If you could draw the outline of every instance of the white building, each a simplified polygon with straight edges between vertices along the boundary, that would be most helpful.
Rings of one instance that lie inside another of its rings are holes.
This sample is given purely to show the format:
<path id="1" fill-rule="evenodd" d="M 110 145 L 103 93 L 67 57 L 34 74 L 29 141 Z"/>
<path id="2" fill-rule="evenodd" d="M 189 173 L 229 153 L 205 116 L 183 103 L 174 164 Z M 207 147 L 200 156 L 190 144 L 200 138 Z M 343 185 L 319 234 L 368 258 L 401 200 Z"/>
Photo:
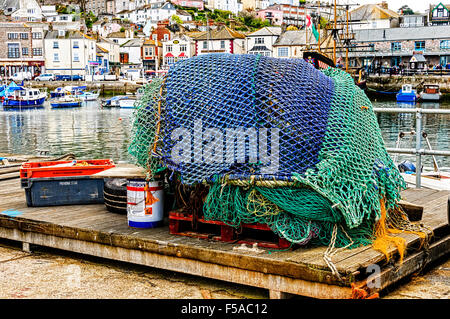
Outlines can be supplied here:
<path id="1" fill-rule="evenodd" d="M 4 1 L 1 7 L 5 7 L 4 9 L 5 15 L 10 15 L 13 21 L 42 21 L 43 16 L 42 11 L 40 6 L 36 0 L 13 0 L 11 1 Z"/>
<path id="2" fill-rule="evenodd" d="M 56 6 L 54 5 L 43 5 L 45 6 L 41 6 L 42 14 L 44 18 L 48 21 L 53 21 L 52 19 L 58 15 L 57 11 L 56 10 Z"/>
<path id="3" fill-rule="evenodd" d="M 164 20 L 169 19 L 174 15 L 176 15 L 176 8 L 172 3 L 168 2 L 161 2 L 157 3 L 152 3 L 139 8 L 135 10 L 136 14 L 135 17 L 135 21 L 130 20 L 134 23 L 141 25 L 145 25 L 149 22 L 156 22 Z"/>
<path id="4" fill-rule="evenodd" d="M 177 35 L 171 40 L 162 42 L 163 48 L 162 53 L 163 59 L 162 64 L 162 68 L 168 69 L 170 65 L 178 61 L 192 57 L 195 53 L 195 45 L 193 40 L 189 37 L 185 35 Z"/>
<path id="5" fill-rule="evenodd" d="M 273 45 L 281 34 L 281 27 L 265 27 L 252 33 L 246 35 L 246 50 L 248 54 L 260 54 L 264 56 L 268 56 L 273 57 Z"/>
<path id="6" fill-rule="evenodd" d="M 235 15 L 236 15 L 241 11 L 243 10 L 243 6 L 241 2 L 237 0 L 214 0 L 212 6 L 212 8 L 226 11 L 230 11 Z"/>
<path id="7" fill-rule="evenodd" d="M 143 77 L 143 66 L 141 50 L 144 40 L 140 38 L 138 39 L 132 39 L 128 41 L 120 46 L 121 64 L 121 72 L 125 74 L 129 79 L 135 79 Z"/>
<path id="8" fill-rule="evenodd" d="M 56 74 L 67 75 L 85 75 L 89 74 L 89 65 L 95 63 L 96 57 L 96 40 L 78 31 L 68 31 L 60 30 L 58 31 L 51 31 L 47 32 L 44 42 L 45 48 L 45 62 L 47 72 Z"/>

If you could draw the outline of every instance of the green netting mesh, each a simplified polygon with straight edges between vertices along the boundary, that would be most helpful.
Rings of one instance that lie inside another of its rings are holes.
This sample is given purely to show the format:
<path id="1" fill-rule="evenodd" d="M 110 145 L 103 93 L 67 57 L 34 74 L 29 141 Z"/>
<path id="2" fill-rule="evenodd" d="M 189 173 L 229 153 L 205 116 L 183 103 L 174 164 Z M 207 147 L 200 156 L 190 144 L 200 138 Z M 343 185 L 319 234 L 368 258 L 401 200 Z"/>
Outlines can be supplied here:
<path id="1" fill-rule="evenodd" d="M 249 55 L 212 54 L 193 58 L 174 64 L 164 81 L 156 79 L 145 88 L 145 94 L 134 112 L 133 139 L 129 150 L 139 164 L 153 174 L 164 167 L 176 173 L 183 184 L 190 185 L 201 183 L 209 184 L 209 192 L 204 202 L 203 213 L 206 219 L 222 221 L 237 228 L 242 223 L 264 223 L 280 236 L 294 243 L 328 245 L 332 240 L 333 229 L 337 230 L 335 241 L 337 247 L 365 245 L 373 240 L 374 226 L 380 215 L 380 199 L 384 197 L 388 211 L 396 208 L 405 183 L 385 149 L 378 124 L 369 99 L 354 83 L 351 76 L 341 70 L 330 68 L 322 72 L 300 59 L 278 59 Z M 230 128 L 257 129 L 260 133 L 256 141 L 259 152 L 263 141 L 267 143 L 265 151 L 273 156 L 278 149 L 278 171 L 267 173 L 263 156 L 254 154 L 249 135 L 246 146 L 240 149 L 233 143 L 234 159 L 220 162 L 213 156 L 227 154 L 227 144 L 220 142 Z M 184 128 L 192 139 L 181 140 L 177 128 Z M 211 134 L 211 128 L 224 129 L 224 134 Z M 276 127 L 278 139 L 266 131 Z M 176 161 L 179 154 L 185 161 Z M 195 141 L 206 135 L 206 140 Z"/>

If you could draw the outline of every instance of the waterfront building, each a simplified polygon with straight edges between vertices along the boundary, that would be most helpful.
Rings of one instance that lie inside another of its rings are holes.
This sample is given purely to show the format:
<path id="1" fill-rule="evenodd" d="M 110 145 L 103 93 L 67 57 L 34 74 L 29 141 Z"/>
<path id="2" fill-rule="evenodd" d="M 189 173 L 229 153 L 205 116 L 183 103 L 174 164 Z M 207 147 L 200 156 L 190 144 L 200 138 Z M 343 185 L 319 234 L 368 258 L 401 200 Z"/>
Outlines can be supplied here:
<path id="1" fill-rule="evenodd" d="M 142 61 L 142 46 L 145 39 L 139 38 L 135 38 L 129 40 L 120 46 L 120 54 L 121 72 L 125 74 L 130 78 L 138 78 L 142 77 L 143 62 Z"/>
<path id="2" fill-rule="evenodd" d="M 425 14 L 414 14 L 410 15 L 403 15 L 399 17 L 400 25 L 400 27 L 420 27 L 427 26 L 428 24 L 428 16 Z"/>
<path id="3" fill-rule="evenodd" d="M 271 4 L 269 0 L 242 0 L 242 10 L 254 10 L 263 9 L 267 8 Z"/>
<path id="4" fill-rule="evenodd" d="M 273 45 L 276 41 L 280 35 L 282 31 L 281 27 L 265 27 L 246 35 L 246 48 L 248 54 L 260 54 L 264 56 L 268 56 L 273 57 Z"/>
<path id="5" fill-rule="evenodd" d="M 415 53 L 420 52 L 426 60 L 428 66 L 432 67 L 438 65 L 445 66 L 450 63 L 450 26 L 430 26 L 426 27 L 396 28 L 364 30 L 356 30 L 354 44 L 366 46 L 367 49 L 362 52 L 350 52 L 349 56 L 351 59 L 352 65 L 356 66 L 360 65 L 375 68 L 379 66 L 385 67 L 400 66 L 406 68 Z"/>
<path id="6" fill-rule="evenodd" d="M 94 74 L 94 71 L 97 65 L 96 58 L 96 40 L 79 31 L 69 31 L 60 30 L 56 31 L 49 31 L 46 33 L 44 42 L 45 46 L 45 63 L 47 72 L 62 75 L 80 75 L 85 76 L 89 74 Z"/>
<path id="7" fill-rule="evenodd" d="M 163 69 L 167 69 L 174 63 L 178 61 L 192 57 L 195 53 L 195 45 L 193 40 L 189 36 L 182 34 L 177 34 L 172 40 L 166 41 L 161 44 L 163 45 L 162 52 L 163 56 L 162 67 Z"/>
<path id="8" fill-rule="evenodd" d="M 20 71 L 29 72 L 35 77 L 44 71 L 45 62 L 44 53 L 45 51 L 43 41 L 45 28 L 42 23 L 5 22 L 4 22 L 0 22 L 0 41 L 5 44 L 0 47 L 0 75 L 2 78 L 11 76 L 13 74 Z"/>
<path id="9" fill-rule="evenodd" d="M 215 29 L 203 32 L 198 36 L 194 38 L 195 50 L 195 55 L 199 55 L 211 53 L 232 53 L 241 54 L 245 53 L 245 35 L 241 33 L 231 29 L 225 26 L 219 26 Z"/>

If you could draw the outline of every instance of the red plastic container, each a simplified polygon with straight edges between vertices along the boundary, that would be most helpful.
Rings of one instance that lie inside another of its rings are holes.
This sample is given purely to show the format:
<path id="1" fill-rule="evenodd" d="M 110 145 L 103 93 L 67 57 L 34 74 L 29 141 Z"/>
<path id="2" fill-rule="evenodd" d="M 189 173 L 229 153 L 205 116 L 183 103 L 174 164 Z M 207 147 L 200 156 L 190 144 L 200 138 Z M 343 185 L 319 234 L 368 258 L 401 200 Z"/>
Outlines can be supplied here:
<path id="1" fill-rule="evenodd" d="M 39 178 L 45 178 L 79 176 L 88 176 L 116 166 L 113 161 L 109 159 L 101 159 L 99 160 L 54 161 L 44 162 L 28 162 L 21 165 L 20 172 L 20 179 Z M 60 166 L 72 163 L 75 162 L 75 164 L 71 166 Z"/>

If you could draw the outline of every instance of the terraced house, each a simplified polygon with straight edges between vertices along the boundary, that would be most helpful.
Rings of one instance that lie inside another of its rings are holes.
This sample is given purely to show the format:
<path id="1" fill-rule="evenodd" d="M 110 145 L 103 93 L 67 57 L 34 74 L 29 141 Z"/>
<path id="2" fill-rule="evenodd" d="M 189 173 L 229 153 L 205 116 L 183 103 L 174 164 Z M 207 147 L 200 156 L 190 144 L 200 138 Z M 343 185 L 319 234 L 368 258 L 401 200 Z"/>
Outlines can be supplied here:
<path id="1" fill-rule="evenodd" d="M 63 75 L 80 75 L 84 76 L 88 74 L 92 74 L 98 65 L 96 57 L 96 40 L 79 31 L 69 31 L 59 30 L 57 31 L 50 31 L 46 33 L 45 40 L 45 60 L 47 71 L 51 73 Z"/>
<path id="2" fill-rule="evenodd" d="M 34 76 L 39 75 L 43 70 L 45 65 L 43 39 L 44 35 L 44 27 L 40 24 L 17 22 L 5 22 L 0 24 L 0 40 L 3 45 L 0 46 L 0 76 L 4 77 L 8 77 L 15 73 L 20 71 L 29 72 Z"/>

